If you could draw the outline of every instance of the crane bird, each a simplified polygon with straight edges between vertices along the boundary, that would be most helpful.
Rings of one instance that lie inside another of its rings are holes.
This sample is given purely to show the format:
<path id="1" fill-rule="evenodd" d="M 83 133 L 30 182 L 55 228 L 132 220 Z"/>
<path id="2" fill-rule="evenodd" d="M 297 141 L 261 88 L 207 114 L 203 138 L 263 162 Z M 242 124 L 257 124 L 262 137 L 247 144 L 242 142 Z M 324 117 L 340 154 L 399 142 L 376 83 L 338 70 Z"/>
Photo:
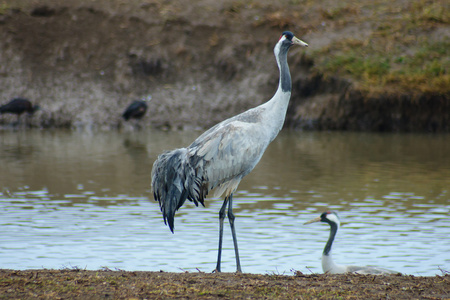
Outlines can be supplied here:
<path id="1" fill-rule="evenodd" d="M 154 162 L 152 170 L 152 188 L 155 200 L 159 202 L 164 221 L 173 233 L 175 212 L 183 205 L 186 199 L 192 201 L 195 205 L 202 204 L 209 191 L 215 188 L 214 196 L 219 197 L 224 194 L 224 201 L 219 213 L 219 240 L 217 266 L 213 272 L 221 272 L 221 258 L 224 217 L 228 206 L 227 214 L 231 229 L 236 259 L 237 271 L 242 273 L 239 256 L 232 207 L 233 195 L 243 177 L 251 172 L 258 163 L 269 144 L 277 135 L 282 128 L 291 94 L 291 78 L 287 61 L 287 53 L 292 45 L 309 46 L 288 31 L 284 31 L 274 48 L 274 52 L 280 73 L 278 88 L 273 97 L 267 102 L 221 122 L 211 128 L 198 137 L 192 144 L 187 147 L 164 152 Z"/>
<path id="2" fill-rule="evenodd" d="M 323 252 L 322 257 L 322 268 L 324 273 L 335 274 L 350 273 L 379 275 L 398 274 L 399 272 L 394 271 L 386 269 L 375 267 L 366 266 L 340 265 L 336 264 L 333 259 L 331 253 L 332 245 L 337 232 L 340 226 L 340 220 L 336 212 L 332 211 L 328 211 L 323 213 L 319 216 L 303 224 L 305 225 L 316 222 L 324 222 L 330 224 L 330 235 Z"/>
<path id="3" fill-rule="evenodd" d="M 122 115 L 122 116 L 126 122 L 130 119 L 141 119 L 145 114 L 147 110 L 147 103 L 143 100 L 137 100 L 133 102 L 126 108 L 126 109 Z"/>
<path id="4" fill-rule="evenodd" d="M 18 97 L 20 98 L 14 98 L 7 103 L 1 106 L 0 107 L 0 114 L 9 113 L 18 115 L 17 116 L 17 123 L 19 123 L 20 116 L 24 113 L 26 112 L 30 115 L 31 115 L 41 107 L 39 105 L 35 105 L 33 106 L 31 102 L 27 99 Z"/>

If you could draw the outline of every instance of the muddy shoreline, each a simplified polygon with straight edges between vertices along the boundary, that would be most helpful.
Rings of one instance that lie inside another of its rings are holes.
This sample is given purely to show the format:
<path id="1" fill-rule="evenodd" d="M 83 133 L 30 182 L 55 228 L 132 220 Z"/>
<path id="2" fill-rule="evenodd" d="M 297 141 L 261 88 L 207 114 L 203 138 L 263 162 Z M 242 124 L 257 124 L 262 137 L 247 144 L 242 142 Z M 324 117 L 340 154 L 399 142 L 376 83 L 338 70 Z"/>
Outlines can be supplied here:
<path id="1" fill-rule="evenodd" d="M 299 272 L 292 276 L 273 274 L 264 275 L 225 273 L 216 274 L 200 273 L 137 272 L 115 271 L 107 270 L 89 271 L 75 268 L 64 270 L 0 270 L 0 299 L 16 299 L 43 298 L 62 299 L 66 298 L 75 299 L 169 299 L 329 299 L 448 299 L 450 295 L 450 275 L 422 277 L 393 275 L 389 276 L 369 275 L 354 275 L 350 274 L 336 275 L 313 274 L 305 275 Z"/>
<path id="2" fill-rule="evenodd" d="M 121 3 L 117 1 L 68 1 L 46 0 L 38 5 L 27 1 L 6 1 L 0 12 L 0 77 L 2 82 L 1 103 L 18 96 L 29 98 L 43 108 L 27 123 L 34 127 L 88 127 L 117 128 L 124 124 L 120 116 L 127 104 L 138 98 L 151 98 L 148 114 L 140 125 L 171 129 L 206 128 L 226 118 L 267 101 L 276 90 L 278 74 L 272 49 L 281 31 L 289 29 L 311 44 L 308 49 L 294 49 L 288 54 L 293 83 L 293 93 L 285 124 L 289 128 L 312 130 L 415 131 L 436 132 L 448 132 L 450 128 L 449 93 L 441 90 L 421 92 L 402 89 L 380 91 L 376 93 L 364 91 L 356 79 L 322 74 L 314 67 L 319 57 L 312 57 L 313 52 L 333 45 L 334 40 L 348 39 L 348 31 L 353 32 L 356 20 L 352 23 L 330 17 L 322 6 L 306 6 L 302 9 L 291 3 L 272 4 L 263 2 L 246 5 L 236 2 L 193 2 L 189 8 L 183 7 L 176 1 L 152 1 Z M 357 35 L 368 35 L 374 30 L 364 22 Z M 362 19 L 364 11 L 353 12 L 347 4 L 349 17 Z M 7 125 L 15 120 L 15 116 L 3 115 L 0 124 Z M 448 28 L 447 24 L 438 23 L 431 28 L 436 31 Z"/>

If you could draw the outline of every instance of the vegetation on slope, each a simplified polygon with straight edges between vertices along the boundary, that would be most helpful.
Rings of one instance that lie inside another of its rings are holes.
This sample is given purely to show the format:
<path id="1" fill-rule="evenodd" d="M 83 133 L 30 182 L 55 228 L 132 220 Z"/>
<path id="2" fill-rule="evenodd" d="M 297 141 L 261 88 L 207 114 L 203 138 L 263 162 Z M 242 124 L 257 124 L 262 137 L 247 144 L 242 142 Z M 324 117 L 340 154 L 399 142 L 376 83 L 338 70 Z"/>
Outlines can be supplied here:
<path id="1" fill-rule="evenodd" d="M 1 41 L 0 76 L 5 79 L 2 97 L 7 100 L 22 91 L 25 97 L 37 98 L 45 109 L 32 118 L 33 126 L 54 127 L 82 124 L 120 126 L 120 112 L 134 98 L 153 95 L 148 111 L 156 113 L 142 121 L 151 126 L 177 128 L 208 127 L 228 117 L 256 105 L 269 98 L 277 83 L 277 73 L 272 54 L 273 39 L 284 30 L 290 30 L 310 44 L 307 50 L 293 49 L 289 58 L 293 83 L 293 93 L 286 121 L 287 126 L 316 129 L 407 131 L 425 130 L 450 132 L 450 73 L 450 4 L 444 0 L 366 0 L 360 1 L 302 0 L 260 1 L 227 0 L 223 1 L 203 0 L 189 1 L 189 5 L 180 0 L 39 0 L 0 0 L 0 31 Z"/>

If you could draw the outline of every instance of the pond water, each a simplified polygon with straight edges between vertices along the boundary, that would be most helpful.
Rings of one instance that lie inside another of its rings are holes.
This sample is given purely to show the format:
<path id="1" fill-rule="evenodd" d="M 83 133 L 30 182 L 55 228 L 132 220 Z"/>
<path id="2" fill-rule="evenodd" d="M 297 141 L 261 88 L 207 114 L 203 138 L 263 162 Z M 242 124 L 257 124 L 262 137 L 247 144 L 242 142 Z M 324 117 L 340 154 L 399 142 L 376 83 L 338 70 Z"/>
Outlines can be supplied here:
<path id="1" fill-rule="evenodd" d="M 341 264 L 372 265 L 420 276 L 430 276 L 450 270 L 450 134 L 391 134 L 324 132 L 298 132 L 283 130 L 277 139 L 270 145 L 258 166 L 241 183 L 234 197 L 234 209 L 243 272 L 265 274 L 322 273 L 320 257 L 329 233 L 329 226 L 321 222 L 303 226 L 304 222 L 329 209 L 338 211 L 343 225 L 338 233 L 333 249 L 334 260 Z M 0 268 L 14 269 L 61 268 L 142 270 L 151 271 L 211 271 L 215 268 L 218 239 L 218 214 L 222 199 L 207 199 L 206 207 L 196 207 L 189 202 L 176 213 L 174 235 L 164 224 L 157 204 L 153 199 L 150 188 L 152 163 L 162 151 L 190 144 L 201 133 L 197 131 L 167 132 L 154 130 L 92 131 L 38 130 L 2 130 L 0 136 Z M 231 236 L 227 221 L 225 225 L 222 271 L 234 272 L 236 267 Z"/>

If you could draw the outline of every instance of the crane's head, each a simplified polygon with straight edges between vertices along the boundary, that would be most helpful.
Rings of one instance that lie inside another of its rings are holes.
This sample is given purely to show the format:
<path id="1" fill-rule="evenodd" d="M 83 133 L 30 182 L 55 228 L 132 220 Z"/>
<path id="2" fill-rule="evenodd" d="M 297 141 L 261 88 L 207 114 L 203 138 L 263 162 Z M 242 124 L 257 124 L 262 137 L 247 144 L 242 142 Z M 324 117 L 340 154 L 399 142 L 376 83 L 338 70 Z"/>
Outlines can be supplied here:
<path id="1" fill-rule="evenodd" d="M 290 46 L 294 45 L 298 45 L 306 47 L 308 47 L 308 44 L 304 42 L 296 37 L 295 37 L 293 33 L 289 31 L 284 31 L 280 37 L 279 41 L 280 41 L 289 45 Z"/>
<path id="2" fill-rule="evenodd" d="M 327 211 L 323 213 L 320 216 L 313 219 L 304 223 L 304 225 L 310 224 L 316 222 L 324 222 L 329 224 L 334 223 L 339 226 L 340 224 L 340 220 L 336 212 L 332 211 Z"/>
<path id="3" fill-rule="evenodd" d="M 278 57 L 281 53 L 286 54 L 290 48 L 290 47 L 294 45 L 298 45 L 306 47 L 309 45 L 296 37 L 295 37 L 293 33 L 289 31 L 284 31 L 286 32 L 283 32 L 279 39 L 279 40 L 275 46 L 274 51 L 275 57 L 276 55 L 277 60 L 279 59 Z"/>

